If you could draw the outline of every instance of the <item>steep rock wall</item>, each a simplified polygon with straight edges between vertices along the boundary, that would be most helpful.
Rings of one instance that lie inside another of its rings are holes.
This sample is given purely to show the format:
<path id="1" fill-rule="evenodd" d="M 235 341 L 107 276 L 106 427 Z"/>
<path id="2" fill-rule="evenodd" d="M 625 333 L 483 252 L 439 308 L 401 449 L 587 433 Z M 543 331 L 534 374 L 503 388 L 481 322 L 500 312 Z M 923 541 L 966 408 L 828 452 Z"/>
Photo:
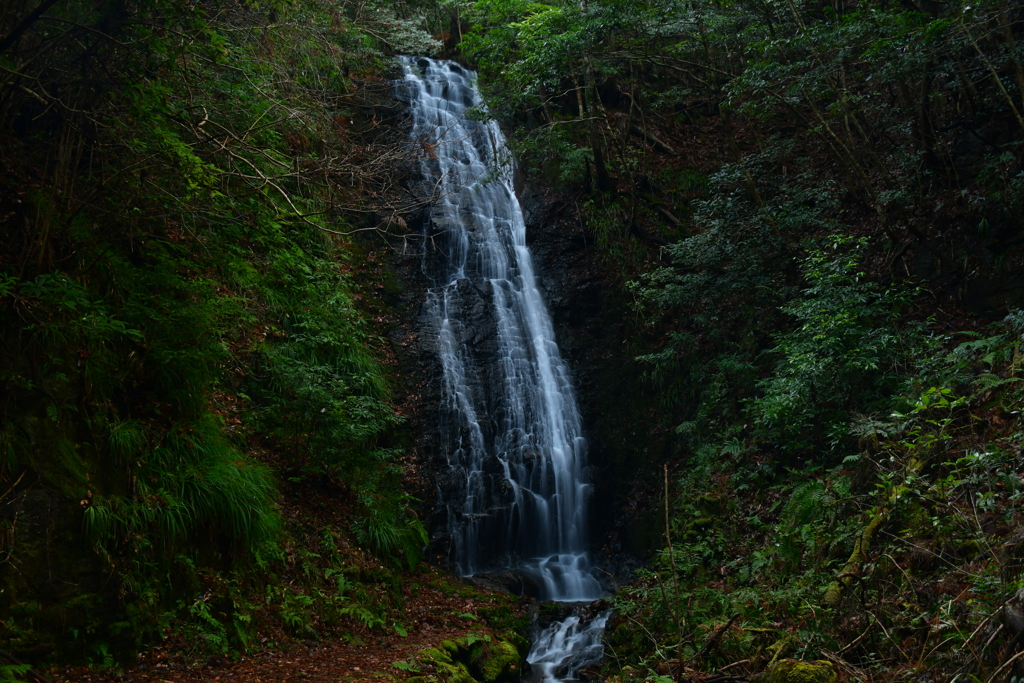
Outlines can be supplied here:
<path id="1" fill-rule="evenodd" d="M 654 550 L 663 530 L 652 497 L 656 499 L 661 465 L 669 454 L 670 442 L 659 428 L 643 378 L 644 368 L 634 359 L 638 353 L 630 301 L 618 274 L 609 269 L 591 231 L 582 223 L 573 199 L 545 188 L 541 182 L 527 179 L 520 193 L 526 215 L 529 243 L 536 259 L 541 281 L 555 325 L 558 342 L 574 373 L 595 488 L 591 507 L 593 544 L 609 566 L 625 568 Z"/>
<path id="2" fill-rule="evenodd" d="M 662 532 L 656 506 L 651 506 L 651 495 L 637 496 L 638 489 L 658 497 L 650 482 L 660 481 L 660 463 L 667 457 L 668 440 L 657 429 L 641 377 L 643 369 L 634 359 L 636 353 L 628 341 L 631 336 L 629 301 L 618 279 L 604 268 L 592 234 L 582 226 L 571 200 L 533 181 L 518 189 L 527 224 L 527 239 L 535 260 L 540 284 L 551 313 L 561 353 L 570 365 L 584 422 L 593 492 L 590 504 L 592 546 L 605 566 L 624 569 L 655 548 Z M 415 441 L 408 462 L 408 483 L 422 503 L 423 516 L 432 535 L 428 558 L 444 566 L 451 566 L 447 502 L 460 493 L 461 483 L 453 478 L 443 440 L 442 376 L 436 348 L 438 330 L 422 309 L 436 261 L 444 257 L 436 238 L 444 226 L 432 225 L 426 212 L 409 220 L 410 237 L 393 240 L 393 264 L 402 289 L 394 301 L 395 322 L 390 338 L 399 358 L 403 385 L 402 402 Z M 465 293 L 466 321 L 459 334 L 485 368 L 474 382 L 477 386 L 496 381 L 488 369 L 497 362 L 492 320 L 485 292 Z"/>

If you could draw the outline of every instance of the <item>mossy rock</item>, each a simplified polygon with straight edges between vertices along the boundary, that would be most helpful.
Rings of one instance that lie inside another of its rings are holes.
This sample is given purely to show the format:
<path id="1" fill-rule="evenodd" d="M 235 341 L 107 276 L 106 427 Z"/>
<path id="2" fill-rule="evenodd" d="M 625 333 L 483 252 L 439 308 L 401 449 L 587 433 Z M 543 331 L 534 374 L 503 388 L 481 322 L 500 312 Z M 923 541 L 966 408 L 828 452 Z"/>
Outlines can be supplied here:
<path id="1" fill-rule="evenodd" d="M 461 663 L 451 664 L 447 664 L 435 662 L 434 665 L 439 677 L 448 683 L 478 683 Z"/>
<path id="2" fill-rule="evenodd" d="M 434 648 L 429 648 L 421 653 L 420 662 L 433 666 L 439 677 L 448 683 L 478 683 L 468 671 L 463 663 L 454 661 L 446 649 Z M 454 641 L 445 642 L 455 645 Z M 458 651 L 457 644 L 454 650 Z"/>
<path id="3" fill-rule="evenodd" d="M 713 494 L 703 494 L 698 498 L 697 503 L 701 513 L 706 517 L 715 515 L 725 511 L 726 503 L 721 496 Z"/>
<path id="4" fill-rule="evenodd" d="M 830 662 L 821 660 L 809 661 L 801 661 L 790 659 L 784 659 L 775 662 L 764 672 L 751 679 L 751 683 L 834 683 L 837 677 L 836 670 Z"/>
<path id="5" fill-rule="evenodd" d="M 530 640 L 515 631 L 507 631 L 499 638 L 512 644 L 521 652 L 528 652 L 531 646 Z"/>
<path id="6" fill-rule="evenodd" d="M 438 678 L 448 683 L 514 683 L 521 678 L 521 654 L 516 645 L 504 638 L 493 640 L 491 636 L 474 636 L 444 641 L 437 647 L 425 649 L 419 654 L 419 660 L 426 665 L 433 667 L 437 676 L 419 676 L 414 679 Z M 416 683 L 432 683 L 427 680 L 416 680 Z"/>
<path id="7" fill-rule="evenodd" d="M 431 675 L 417 675 L 405 679 L 405 683 L 438 683 L 439 679 L 435 676 Z"/>
<path id="8" fill-rule="evenodd" d="M 503 640 L 499 640 L 488 645 L 474 661 L 475 667 L 478 673 L 478 678 L 485 683 L 512 683 L 519 680 L 521 671 L 520 667 L 521 657 L 519 650 L 511 643 Z"/>
<path id="9" fill-rule="evenodd" d="M 716 522 L 715 518 L 707 517 L 702 517 L 694 520 L 690 523 L 689 528 L 696 530 L 704 530 L 712 528 Z"/>

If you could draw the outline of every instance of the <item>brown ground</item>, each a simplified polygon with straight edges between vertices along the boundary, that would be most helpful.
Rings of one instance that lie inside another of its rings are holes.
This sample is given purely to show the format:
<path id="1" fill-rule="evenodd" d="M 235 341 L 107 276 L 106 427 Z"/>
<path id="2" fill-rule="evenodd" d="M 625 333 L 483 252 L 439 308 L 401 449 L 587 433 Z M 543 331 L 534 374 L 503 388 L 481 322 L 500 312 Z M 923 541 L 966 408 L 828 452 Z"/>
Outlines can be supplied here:
<path id="1" fill-rule="evenodd" d="M 119 670 L 105 671 L 83 667 L 55 668 L 41 673 L 52 683 L 134 681 L 208 683 L 236 681 L 251 683 L 296 682 L 338 682 L 374 679 L 403 679 L 411 674 L 396 667 L 392 663 L 414 660 L 421 650 L 469 634 L 494 634 L 498 631 L 477 614 L 480 608 L 507 605 L 520 615 L 526 612 L 529 601 L 459 583 L 459 579 L 424 565 L 423 569 L 409 576 L 423 586 L 405 599 L 404 621 L 410 632 L 403 638 L 392 630 L 379 628 L 370 630 L 352 624 L 347 636 L 323 641 L 293 641 L 276 648 L 270 646 L 235 661 L 215 658 L 204 663 L 188 662 L 191 645 L 172 637 L 143 653 L 135 665 Z"/>

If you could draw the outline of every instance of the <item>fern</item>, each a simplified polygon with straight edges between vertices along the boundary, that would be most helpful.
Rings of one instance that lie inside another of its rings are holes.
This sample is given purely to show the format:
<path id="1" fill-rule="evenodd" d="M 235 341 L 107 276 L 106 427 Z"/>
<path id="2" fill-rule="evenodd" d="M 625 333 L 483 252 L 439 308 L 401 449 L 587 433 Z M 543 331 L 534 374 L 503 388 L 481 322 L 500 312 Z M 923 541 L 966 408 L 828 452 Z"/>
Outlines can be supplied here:
<path id="1" fill-rule="evenodd" d="M 811 479 L 796 486 L 791 493 L 783 509 L 782 516 L 791 527 L 805 525 L 822 517 L 827 506 L 834 500 L 822 481 L 815 479 Z"/>
<path id="2" fill-rule="evenodd" d="M 979 392 L 989 391 L 989 390 L 1015 382 L 1021 381 L 1021 378 L 1013 377 L 1001 378 L 993 373 L 986 373 L 980 375 L 972 381 L 972 385 L 976 387 Z"/>
<path id="3" fill-rule="evenodd" d="M 0 682 L 7 682 L 18 683 L 23 680 L 22 676 L 28 674 L 32 667 L 26 664 L 0 664 Z"/>
<path id="4" fill-rule="evenodd" d="M 362 605 L 352 605 L 341 609 L 340 614 L 353 618 L 366 628 L 371 629 L 382 627 L 386 624 L 385 619 Z"/>

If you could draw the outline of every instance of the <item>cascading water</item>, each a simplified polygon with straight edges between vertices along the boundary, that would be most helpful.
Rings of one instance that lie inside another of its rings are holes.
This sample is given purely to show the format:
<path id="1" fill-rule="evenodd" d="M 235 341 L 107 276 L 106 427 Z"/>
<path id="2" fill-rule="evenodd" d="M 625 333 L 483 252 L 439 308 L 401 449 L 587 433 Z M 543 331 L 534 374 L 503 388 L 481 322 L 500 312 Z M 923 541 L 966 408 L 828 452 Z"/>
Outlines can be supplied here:
<path id="1" fill-rule="evenodd" d="M 537 635 L 527 658 L 532 667 L 533 679 L 544 683 L 575 678 L 578 671 L 582 667 L 600 660 L 603 654 L 603 643 L 602 638 L 605 625 L 610 614 L 610 609 L 595 615 L 582 614 L 585 610 L 577 608 L 561 622 L 553 623 Z"/>
<path id="2" fill-rule="evenodd" d="M 411 105 L 414 141 L 424 149 L 422 174 L 441 195 L 432 207 L 428 232 L 442 258 L 425 259 L 425 270 L 432 283 L 424 309 L 437 332 L 437 348 L 443 370 L 442 430 L 451 475 L 445 487 L 453 561 L 462 575 L 513 569 L 532 578 L 542 599 L 571 602 L 596 600 L 605 593 L 591 570 L 587 548 L 587 509 L 586 446 L 568 370 L 555 343 L 552 324 L 539 290 L 525 236 L 525 221 L 511 182 L 511 163 L 504 154 L 504 137 L 495 122 L 480 122 L 466 112 L 484 110 L 471 73 L 454 63 L 422 58 L 403 58 L 404 84 Z M 577 668 L 600 657 L 600 634 L 606 614 L 583 624 L 574 616 L 540 634 L 528 659 L 550 680 L 573 677 Z"/>

